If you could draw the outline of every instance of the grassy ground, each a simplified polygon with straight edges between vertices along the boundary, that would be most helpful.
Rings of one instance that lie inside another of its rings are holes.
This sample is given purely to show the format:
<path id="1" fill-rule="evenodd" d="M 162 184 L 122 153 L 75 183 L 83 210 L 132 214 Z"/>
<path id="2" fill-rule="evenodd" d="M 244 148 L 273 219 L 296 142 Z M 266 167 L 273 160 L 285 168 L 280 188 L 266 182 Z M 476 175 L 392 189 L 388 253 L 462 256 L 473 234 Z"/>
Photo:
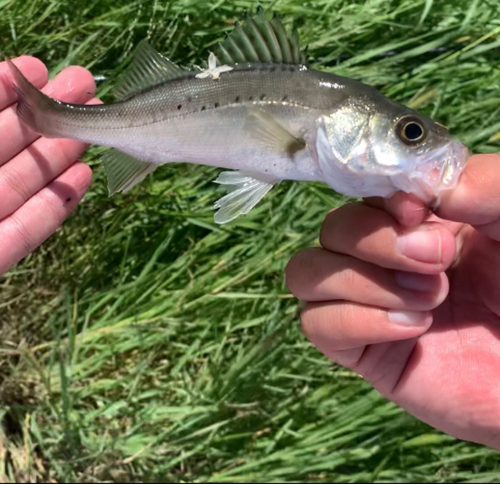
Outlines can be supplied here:
<path id="1" fill-rule="evenodd" d="M 327 211 L 344 200 L 322 184 L 281 183 L 249 214 L 224 227 L 215 226 L 211 207 L 222 191 L 213 184 L 217 169 L 181 165 L 164 167 L 130 193 L 108 199 L 97 148 L 90 149 L 84 159 L 96 168 L 93 185 L 80 207 L 56 235 L 0 280 L 0 480 L 155 481 L 267 481 L 494 482 L 500 478 L 499 453 L 452 439 L 419 422 L 379 396 L 357 376 L 330 363 L 307 343 L 298 328 L 297 304 L 284 285 L 283 270 L 291 254 L 316 242 L 320 224 Z M 447 125 L 476 152 L 499 151 L 500 129 L 500 9 L 497 1 L 467 0 L 279 0 L 260 4 L 282 15 L 289 26 L 294 22 L 315 66 L 374 84 L 389 96 L 418 108 Z M 254 2 L 211 0 L 90 0 L 79 3 L 59 0 L 0 0 L 0 46 L 8 55 L 33 54 L 47 63 L 53 75 L 68 64 L 81 64 L 106 77 L 98 92 L 106 98 L 116 76 L 130 59 L 132 48 L 144 37 L 175 61 L 186 64 L 206 59 L 208 50 Z"/>

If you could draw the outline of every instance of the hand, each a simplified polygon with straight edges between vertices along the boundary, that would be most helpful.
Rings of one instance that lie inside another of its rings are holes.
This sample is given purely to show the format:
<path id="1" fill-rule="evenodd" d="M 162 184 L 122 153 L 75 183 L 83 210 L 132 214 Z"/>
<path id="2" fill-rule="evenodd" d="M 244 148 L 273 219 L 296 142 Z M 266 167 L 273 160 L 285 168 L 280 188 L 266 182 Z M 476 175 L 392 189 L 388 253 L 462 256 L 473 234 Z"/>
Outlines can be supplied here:
<path id="1" fill-rule="evenodd" d="M 479 155 L 470 159 L 456 189 L 445 194 L 437 214 L 429 215 L 426 208 L 411 196 L 399 193 L 386 203 L 379 199 L 346 205 L 331 212 L 325 219 L 320 236 L 321 248 L 306 249 L 291 260 L 286 271 L 287 283 L 293 293 L 308 304 L 301 315 L 303 332 L 326 355 L 342 365 L 351 368 L 374 386 L 379 392 L 423 421 L 454 436 L 500 449 L 500 155 Z"/>
<path id="2" fill-rule="evenodd" d="M 56 230 L 81 199 L 91 180 L 91 170 L 87 165 L 75 161 L 85 148 L 84 143 L 66 139 L 49 139 L 41 137 L 22 124 L 16 113 L 16 96 L 12 88 L 12 77 L 6 62 L 0 62 L 0 248 L 0 276 L 38 246 Z M 23 56 L 12 60 L 31 82 L 50 96 L 67 102 L 82 103 L 89 101 L 95 103 L 99 101 L 92 98 L 95 92 L 94 79 L 88 71 L 80 67 L 68 67 L 54 79 L 47 83 L 47 70 L 42 62 L 32 57 Z"/>

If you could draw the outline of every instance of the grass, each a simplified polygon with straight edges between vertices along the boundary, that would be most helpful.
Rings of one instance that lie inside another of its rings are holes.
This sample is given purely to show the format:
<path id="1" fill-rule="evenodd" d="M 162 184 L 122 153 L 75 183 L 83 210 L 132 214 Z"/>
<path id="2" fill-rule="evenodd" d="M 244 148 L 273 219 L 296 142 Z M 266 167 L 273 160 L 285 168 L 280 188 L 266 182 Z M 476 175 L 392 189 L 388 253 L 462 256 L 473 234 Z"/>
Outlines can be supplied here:
<path id="1" fill-rule="evenodd" d="M 354 374 L 331 363 L 308 344 L 299 329 L 297 304 L 284 285 L 283 271 L 289 258 L 299 250 L 315 243 L 324 214 L 345 200 L 322 184 L 283 182 L 249 214 L 224 227 L 215 226 L 211 207 L 222 191 L 211 182 L 219 170 L 197 166 L 165 166 L 128 194 L 108 198 L 103 173 L 98 162 L 102 149 L 93 147 L 83 158 L 95 168 L 93 185 L 75 213 L 55 235 L 0 280 L 0 481 L 5 482 L 181 481 L 446 482 L 497 482 L 500 475 L 498 452 L 456 440 L 426 426 L 381 397 Z M 312 65 L 375 85 L 390 97 L 420 109 L 446 125 L 475 152 L 499 152 L 500 131 L 500 5 L 494 0 L 310 0 L 262 0 L 259 4 L 297 26 Z M 186 65 L 206 59 L 207 51 L 255 2 L 211 0 L 144 1 L 90 0 L 78 4 L 56 0 L 0 0 L 0 47 L 9 55 L 32 54 L 46 62 L 52 75 L 69 64 L 84 65 L 100 78 L 99 94 L 110 101 L 109 89 L 130 58 L 133 47 L 144 37 L 173 60 Z"/>

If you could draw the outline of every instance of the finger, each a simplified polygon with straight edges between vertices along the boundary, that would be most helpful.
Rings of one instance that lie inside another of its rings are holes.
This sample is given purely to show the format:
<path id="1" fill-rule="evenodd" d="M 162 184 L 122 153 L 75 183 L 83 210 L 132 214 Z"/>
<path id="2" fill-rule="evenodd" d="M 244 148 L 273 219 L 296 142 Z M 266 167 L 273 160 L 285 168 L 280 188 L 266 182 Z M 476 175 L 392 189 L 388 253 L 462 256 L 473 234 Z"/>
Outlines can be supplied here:
<path id="1" fill-rule="evenodd" d="M 500 155 L 475 155 L 470 158 L 461 176 L 457 187 L 453 190 L 443 193 L 441 205 L 436 212 L 439 217 L 472 225 L 486 235 L 498 241 L 500 240 Z"/>
<path id="2" fill-rule="evenodd" d="M 14 212 L 36 193 L 71 165 L 84 151 L 86 144 L 78 141 L 67 139 L 50 139 L 41 137 L 7 163 L 0 167 L 0 193 L 3 201 L 0 205 L 0 220 Z M 101 102 L 94 98 L 89 103 L 95 104 Z"/>
<path id="3" fill-rule="evenodd" d="M 377 197 L 365 199 L 365 203 L 373 207 L 388 211 L 392 215 L 396 218 L 400 225 L 404 227 L 414 227 L 422 224 L 429 214 L 429 209 L 424 203 L 412 194 L 405 193 L 400 191 L 395 194 L 391 197 L 387 199 Z"/>
<path id="4" fill-rule="evenodd" d="M 445 274 L 428 275 L 389 270 L 352 257 L 333 253 L 323 249 L 315 248 L 303 251 L 292 258 L 286 269 L 286 281 L 289 288 L 298 299 L 309 301 L 323 301 L 346 300 L 357 303 L 393 309 L 426 311 L 433 309 L 441 304 L 448 294 L 448 281 Z"/>
<path id="5" fill-rule="evenodd" d="M 358 202 L 345 205 L 329 213 L 326 218 L 321 229 L 320 240 L 321 246 L 333 252 L 349 255 L 367 262 L 390 269 L 425 274 L 437 274 L 446 270 L 452 263 L 455 253 L 455 239 L 453 233 L 443 224 L 425 222 L 417 228 L 407 228 L 400 226 L 390 214 L 382 210 L 370 207 L 363 203 Z"/>
<path id="6" fill-rule="evenodd" d="M 76 162 L 56 179 L 40 191 L 18 210 L 7 218 L 0 222 L 0 275 L 36 248 L 57 229 L 82 198 L 91 180 L 91 169 L 84 163 Z"/>
<path id="7" fill-rule="evenodd" d="M 23 73 L 28 80 L 35 86 L 40 89 L 47 83 L 48 77 L 48 72 L 46 67 L 39 59 L 28 56 L 22 56 L 11 60 Z M 13 104 L 17 101 L 17 97 L 12 87 L 13 85 L 13 76 L 6 62 L 0 62 L 0 111 Z"/>
<path id="8" fill-rule="evenodd" d="M 396 311 L 389 311 L 374 307 L 344 302 L 314 302 L 308 304 L 301 314 L 301 320 L 302 330 L 310 341 L 327 356 L 336 359 L 338 353 L 361 348 L 368 345 L 410 339 L 422 335 L 430 326 L 432 322 L 432 312 Z"/>
<path id="9" fill-rule="evenodd" d="M 83 103 L 93 97 L 95 90 L 95 83 L 92 75 L 83 67 L 72 66 L 65 69 L 42 89 L 43 92 L 60 100 L 73 103 Z M 3 139 L 9 140 L 9 143 L 0 143 L 0 166 L 7 162 L 35 140 L 41 136 L 24 125 L 16 114 L 16 106 L 10 106 L 0 113 L 0 130 Z"/>
<path id="10" fill-rule="evenodd" d="M 415 227 L 425 222 L 438 222 L 444 224 L 453 234 L 457 234 L 464 224 L 440 218 L 435 213 L 431 212 L 424 203 L 413 196 L 402 192 L 399 192 L 389 199 L 385 199 L 378 197 L 368 198 L 364 199 L 364 203 L 372 207 L 387 211 L 404 227 Z"/>

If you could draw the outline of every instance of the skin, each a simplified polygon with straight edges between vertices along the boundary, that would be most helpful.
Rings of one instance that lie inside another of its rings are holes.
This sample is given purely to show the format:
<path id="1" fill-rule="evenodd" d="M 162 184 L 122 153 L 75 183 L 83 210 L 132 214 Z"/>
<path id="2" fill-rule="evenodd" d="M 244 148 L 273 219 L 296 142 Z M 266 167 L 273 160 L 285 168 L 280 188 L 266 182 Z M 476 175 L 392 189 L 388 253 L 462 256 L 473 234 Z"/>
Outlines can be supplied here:
<path id="1" fill-rule="evenodd" d="M 76 161 L 87 145 L 82 142 L 66 139 L 47 139 L 35 133 L 21 123 L 15 112 L 17 98 L 12 88 L 12 77 L 6 62 L 0 62 L 0 131 L 2 138 L 0 145 L 0 246 L 0 275 L 5 272 L 38 246 L 55 231 L 80 201 L 91 181 L 91 170 L 87 165 Z M 93 97 L 96 88 L 92 75 L 82 67 L 71 66 L 65 69 L 56 77 L 49 81 L 46 66 L 36 58 L 24 56 L 12 60 L 32 83 L 46 93 L 66 102 L 85 103 L 99 103 Z"/>
<path id="2" fill-rule="evenodd" d="M 326 217 L 321 232 L 321 247 L 302 251 L 289 262 L 286 272 L 287 282 L 294 295 L 308 303 L 302 314 L 302 326 L 306 335 L 324 354 L 361 375 L 381 393 L 422 420 L 452 435 L 500 449 L 500 387 L 496 384 L 500 358 L 500 187 L 499 156 L 485 155 L 471 157 L 457 189 L 445 195 L 437 214 L 430 214 L 423 204 L 410 196 L 399 193 L 387 201 L 371 199 L 337 208 Z M 6 63 L 0 65 L 0 131 L 5 142 L 0 144 L 0 275 L 6 271 L 39 245 L 57 229 L 81 199 L 91 180 L 89 166 L 76 161 L 86 145 L 75 140 L 42 138 L 21 124 L 15 113 L 16 97 L 11 87 L 12 79 Z M 99 103 L 93 96 L 95 87 L 91 73 L 80 67 L 69 67 L 48 83 L 46 66 L 33 57 L 21 57 L 13 60 L 32 83 L 54 97 L 71 103 Z"/>
<path id="3" fill-rule="evenodd" d="M 429 214 L 425 206 L 411 196 L 399 193 L 387 201 L 372 199 L 346 205 L 329 213 L 322 226 L 320 238 L 321 248 L 312 248 L 301 252 L 291 259 L 286 270 L 287 285 L 296 296 L 307 303 L 301 315 L 302 328 L 308 339 L 328 357 L 358 373 L 383 395 L 423 421 L 451 435 L 500 449 L 500 386 L 499 382 L 500 352 L 500 155 L 481 155 L 471 157 L 456 189 L 445 194 L 437 214 Z"/>

